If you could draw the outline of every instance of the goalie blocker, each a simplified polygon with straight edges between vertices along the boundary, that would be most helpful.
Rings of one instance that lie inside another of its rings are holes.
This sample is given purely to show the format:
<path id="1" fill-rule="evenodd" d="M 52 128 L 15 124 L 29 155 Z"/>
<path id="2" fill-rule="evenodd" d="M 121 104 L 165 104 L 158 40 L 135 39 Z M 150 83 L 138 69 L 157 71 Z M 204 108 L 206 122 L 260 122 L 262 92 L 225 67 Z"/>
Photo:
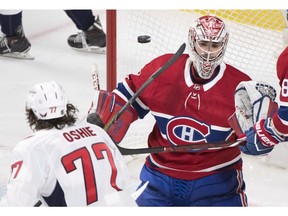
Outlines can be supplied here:
<path id="1" fill-rule="evenodd" d="M 95 100 L 93 101 L 90 109 L 88 113 L 87 120 L 90 123 L 95 124 L 103 128 L 104 128 L 107 123 L 120 111 L 125 104 L 124 100 L 122 104 L 114 102 L 116 95 L 108 91 L 100 90 L 96 96 Z M 117 144 L 121 142 L 127 131 L 131 123 L 136 120 L 134 116 L 138 116 L 133 114 L 133 112 L 136 112 L 131 106 L 127 108 L 117 120 L 117 121 L 112 124 L 107 131 L 112 140 Z"/>

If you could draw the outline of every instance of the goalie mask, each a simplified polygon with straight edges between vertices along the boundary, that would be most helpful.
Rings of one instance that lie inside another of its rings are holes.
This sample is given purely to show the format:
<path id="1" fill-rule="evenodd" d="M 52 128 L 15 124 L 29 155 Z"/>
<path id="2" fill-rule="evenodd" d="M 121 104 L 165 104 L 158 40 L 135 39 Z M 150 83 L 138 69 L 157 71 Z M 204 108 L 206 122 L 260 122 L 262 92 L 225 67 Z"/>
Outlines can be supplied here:
<path id="1" fill-rule="evenodd" d="M 190 27 L 188 35 L 188 47 L 189 55 L 198 74 L 202 79 L 210 79 L 216 67 L 222 63 L 228 40 L 229 34 L 223 21 L 215 16 L 203 16 L 196 20 L 192 27 Z"/>
<path id="2" fill-rule="evenodd" d="M 66 100 L 65 93 L 60 85 L 54 81 L 50 81 L 52 82 L 45 82 L 38 84 L 34 85 L 34 87 L 29 92 L 26 103 L 26 109 L 32 109 L 33 112 L 37 118 L 37 119 L 46 120 L 58 118 L 63 117 L 66 113 L 66 107 L 67 103 Z"/>

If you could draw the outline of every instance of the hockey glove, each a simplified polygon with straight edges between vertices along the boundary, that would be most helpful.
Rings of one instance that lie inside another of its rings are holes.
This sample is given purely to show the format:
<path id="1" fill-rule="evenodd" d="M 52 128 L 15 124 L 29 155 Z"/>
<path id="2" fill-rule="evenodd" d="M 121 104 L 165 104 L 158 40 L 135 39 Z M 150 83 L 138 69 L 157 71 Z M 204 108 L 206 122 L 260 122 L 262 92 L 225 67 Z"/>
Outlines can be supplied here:
<path id="1" fill-rule="evenodd" d="M 275 145 L 279 143 L 284 141 L 284 136 L 280 135 L 275 129 L 272 120 L 271 122 L 271 118 L 267 118 L 266 120 L 264 119 L 262 119 L 255 124 L 254 127 L 255 132 L 256 130 L 257 137 L 262 144 L 267 147 L 270 147 Z"/>
<path id="2" fill-rule="evenodd" d="M 87 121 L 102 127 L 103 128 L 121 109 L 124 105 L 114 99 L 117 97 L 113 93 L 106 91 L 98 91 L 98 97 L 94 100 L 92 104 L 92 108 L 89 110 L 89 114 L 87 118 Z M 128 130 L 130 125 L 135 119 L 133 115 L 134 111 L 132 107 L 128 107 L 119 117 L 116 122 L 113 123 L 107 132 L 115 143 L 120 143 Z"/>
<path id="3" fill-rule="evenodd" d="M 271 125 L 271 118 L 267 118 L 266 120 L 262 119 L 255 124 L 253 128 L 252 126 L 249 130 L 245 131 L 245 134 L 242 135 L 238 138 L 240 139 L 246 136 L 246 140 L 247 142 L 245 146 L 240 146 L 241 151 L 246 154 L 253 155 L 265 155 L 272 151 L 275 145 L 279 143 L 280 142 L 284 141 L 284 137 L 280 135 L 275 131 Z"/>
<path id="4" fill-rule="evenodd" d="M 257 155 L 257 156 L 261 155 L 265 155 L 272 151 L 274 147 L 267 147 L 262 144 L 258 139 L 254 129 L 252 126 L 250 129 L 240 136 L 239 135 L 239 139 L 245 139 L 246 137 L 246 144 L 240 147 L 241 152 L 242 152 L 248 155 Z"/>

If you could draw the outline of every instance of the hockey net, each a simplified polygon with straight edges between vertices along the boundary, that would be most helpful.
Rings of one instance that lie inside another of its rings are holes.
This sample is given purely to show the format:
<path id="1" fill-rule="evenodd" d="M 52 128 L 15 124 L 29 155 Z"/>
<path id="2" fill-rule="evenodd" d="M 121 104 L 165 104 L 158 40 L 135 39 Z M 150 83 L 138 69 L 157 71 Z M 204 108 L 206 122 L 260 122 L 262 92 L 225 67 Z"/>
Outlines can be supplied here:
<path id="1" fill-rule="evenodd" d="M 194 20 L 202 15 L 213 14 L 223 19 L 228 27 L 230 35 L 224 61 L 231 64 L 246 73 L 250 75 L 252 79 L 268 82 L 274 86 L 278 92 L 279 88 L 275 67 L 277 56 L 284 47 L 282 39 L 282 32 L 286 25 L 285 19 L 281 10 L 118 10 L 116 22 L 117 35 L 116 37 L 117 51 L 111 55 L 116 55 L 117 63 L 117 69 L 116 82 L 121 81 L 128 73 L 136 73 L 146 64 L 155 57 L 165 53 L 174 53 L 183 42 L 187 42 L 188 30 Z M 147 147 L 146 139 L 153 126 L 154 122 L 153 117 L 149 116 L 144 119 L 133 123 L 121 145 L 125 147 L 134 148 Z M 272 161 L 278 165 L 279 157 L 274 161 L 274 155 L 284 151 L 288 152 L 287 145 L 282 145 L 273 152 L 266 160 Z M 142 44 L 137 42 L 138 35 L 147 35 L 151 36 L 151 42 Z"/>

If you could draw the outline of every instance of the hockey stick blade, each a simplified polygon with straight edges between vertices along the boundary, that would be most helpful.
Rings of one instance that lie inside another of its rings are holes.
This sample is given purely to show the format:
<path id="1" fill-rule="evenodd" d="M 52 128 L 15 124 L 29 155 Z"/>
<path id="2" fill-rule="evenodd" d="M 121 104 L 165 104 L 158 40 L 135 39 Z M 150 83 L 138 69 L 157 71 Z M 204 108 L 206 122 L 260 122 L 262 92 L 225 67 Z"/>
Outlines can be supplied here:
<path id="1" fill-rule="evenodd" d="M 175 62 L 176 62 L 183 53 L 185 51 L 186 45 L 184 42 L 177 51 L 166 63 L 150 76 L 136 92 L 127 102 L 115 116 L 105 125 L 104 129 L 106 132 L 110 128 L 112 124 L 114 124 L 121 115 L 137 98 L 150 83 L 155 79 L 163 72 Z"/>
<path id="2" fill-rule="evenodd" d="M 194 144 L 183 145 L 177 146 L 167 146 L 144 148 L 133 149 L 127 148 L 122 147 L 118 145 L 117 146 L 122 155 L 146 154 L 156 153 L 173 152 L 197 152 L 207 150 L 215 150 L 220 149 L 229 148 L 241 145 L 243 145 L 247 142 L 244 140 L 239 140 L 235 141 L 226 141 L 210 143 Z"/>

